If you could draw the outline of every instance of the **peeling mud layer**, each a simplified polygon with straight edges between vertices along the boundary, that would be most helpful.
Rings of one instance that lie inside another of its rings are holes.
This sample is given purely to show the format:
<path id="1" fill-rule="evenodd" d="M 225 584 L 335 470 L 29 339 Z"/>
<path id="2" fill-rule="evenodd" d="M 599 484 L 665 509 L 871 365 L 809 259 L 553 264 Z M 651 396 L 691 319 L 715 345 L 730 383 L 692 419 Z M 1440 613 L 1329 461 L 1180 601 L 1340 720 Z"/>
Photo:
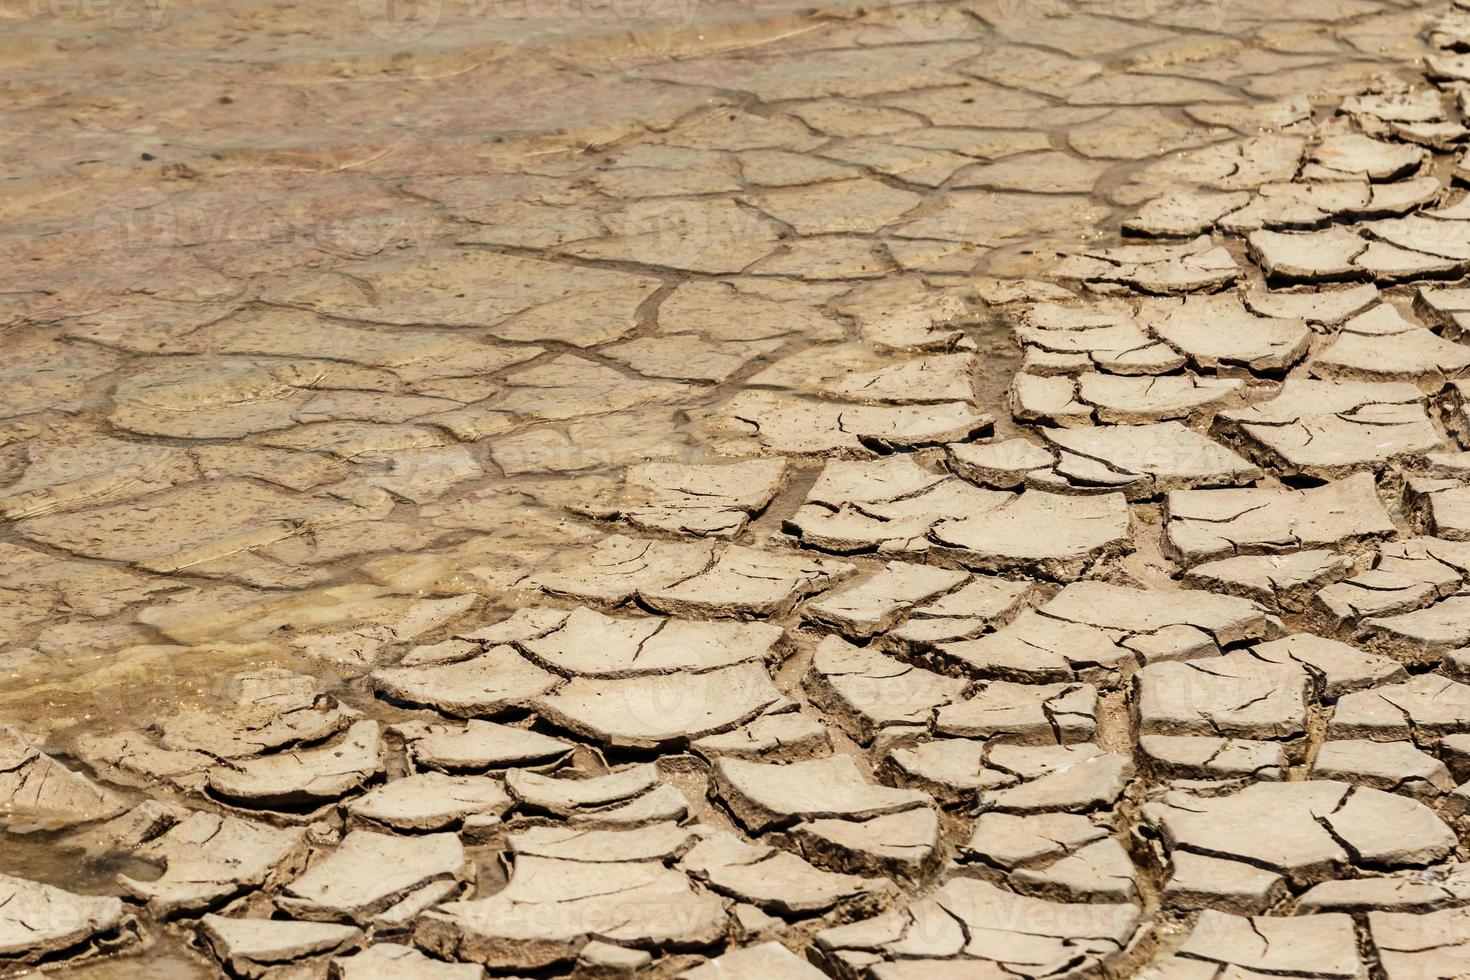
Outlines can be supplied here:
<path id="1" fill-rule="evenodd" d="M 0 396 L 0 975 L 341 980 L 639 976 L 709 980 L 1283 977 L 1400 980 L 1470 974 L 1470 79 L 1470 7 L 1377 0 L 1084 2 L 760 3 L 103 3 L 0 9 L 7 86 Z"/>

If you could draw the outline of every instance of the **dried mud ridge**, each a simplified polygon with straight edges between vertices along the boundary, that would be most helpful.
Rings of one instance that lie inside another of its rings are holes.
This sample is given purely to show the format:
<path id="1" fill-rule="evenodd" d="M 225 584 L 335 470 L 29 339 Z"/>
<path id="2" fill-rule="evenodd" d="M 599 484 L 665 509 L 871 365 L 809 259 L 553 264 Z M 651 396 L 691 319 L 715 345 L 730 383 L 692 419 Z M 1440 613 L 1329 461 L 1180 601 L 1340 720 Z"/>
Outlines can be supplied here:
<path id="1" fill-rule="evenodd" d="M 717 4 L 687 33 L 638 24 L 632 54 L 598 33 L 546 40 L 531 23 L 506 64 L 561 86 L 548 129 L 476 142 L 463 120 L 418 111 L 459 84 L 461 109 L 518 84 L 448 47 L 326 63 L 208 62 L 178 85 L 199 118 L 160 115 L 147 171 L 115 162 L 130 139 L 127 40 L 97 43 L 114 79 L 89 109 L 103 125 L 36 139 L 71 150 L 72 170 L 19 176 L 5 219 L 36 244 L 4 286 L 3 582 L 0 722 L 0 976 L 75 966 L 77 975 L 363 980 L 644 975 L 702 980 L 1286 977 L 1403 980 L 1470 973 L 1470 344 L 1470 164 L 1470 10 L 1327 1 L 1110 10 L 929 5 L 746 18 Z M 226 84 L 248 74 L 304 101 L 256 106 L 278 149 L 246 148 Z M 330 150 L 290 148 L 302 109 L 332 100 L 331 127 L 401 118 L 415 139 L 330 130 Z M 24 59 L 18 115 L 36 123 L 68 108 Z M 566 54 L 564 78 L 525 52 Z M 170 141 L 193 124 L 215 148 Z M 258 205 L 272 234 L 242 232 Z M 524 89 L 521 123 L 545 109 Z"/>

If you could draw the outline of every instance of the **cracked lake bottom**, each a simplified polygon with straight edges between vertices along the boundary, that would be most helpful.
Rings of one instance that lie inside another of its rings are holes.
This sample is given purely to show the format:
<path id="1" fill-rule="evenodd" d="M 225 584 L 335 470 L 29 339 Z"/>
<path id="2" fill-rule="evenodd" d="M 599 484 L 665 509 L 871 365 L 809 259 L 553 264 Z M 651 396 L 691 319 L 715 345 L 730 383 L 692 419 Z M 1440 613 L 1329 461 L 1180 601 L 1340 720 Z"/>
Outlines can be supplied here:
<path id="1" fill-rule="evenodd" d="M 641 976 L 719 980 L 1282 977 L 1405 980 L 1470 973 L 1470 108 L 1470 7 L 1375 0 L 852 4 L 737 3 L 272 5 L 222 0 L 201 6 L 97 4 L 8 11 L 0 377 L 0 975 L 338 980 Z"/>

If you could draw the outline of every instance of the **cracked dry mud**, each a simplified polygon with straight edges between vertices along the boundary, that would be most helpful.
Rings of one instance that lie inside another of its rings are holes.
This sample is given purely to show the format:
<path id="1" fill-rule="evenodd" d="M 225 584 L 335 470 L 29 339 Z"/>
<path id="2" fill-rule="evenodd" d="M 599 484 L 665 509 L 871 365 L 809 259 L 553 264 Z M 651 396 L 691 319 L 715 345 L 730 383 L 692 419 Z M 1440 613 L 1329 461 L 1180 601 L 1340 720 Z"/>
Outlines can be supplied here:
<path id="1" fill-rule="evenodd" d="M 1000 980 L 1004 978 L 1450 978 L 1470 974 L 1470 170 L 1470 4 L 1397 0 L 851 3 L 263 4 L 36 4 L 6 13 L 7 143 L 0 406 L 0 975 L 356 980 L 641 976 L 703 980 Z"/>

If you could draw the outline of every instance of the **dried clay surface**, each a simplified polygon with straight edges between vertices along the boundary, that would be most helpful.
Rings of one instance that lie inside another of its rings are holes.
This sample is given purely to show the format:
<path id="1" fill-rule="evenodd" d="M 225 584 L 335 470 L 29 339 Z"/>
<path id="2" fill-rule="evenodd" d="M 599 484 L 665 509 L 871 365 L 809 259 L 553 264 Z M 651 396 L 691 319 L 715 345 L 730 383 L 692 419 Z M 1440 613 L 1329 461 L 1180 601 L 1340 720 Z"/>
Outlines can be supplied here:
<path id="1" fill-rule="evenodd" d="M 789 2 L 111 2 L 10 4 L 0 16 L 6 99 L 0 301 L 0 973 L 102 980 L 462 980 L 636 977 L 700 980 L 1414 980 L 1470 976 L 1470 86 L 1470 0 Z"/>

